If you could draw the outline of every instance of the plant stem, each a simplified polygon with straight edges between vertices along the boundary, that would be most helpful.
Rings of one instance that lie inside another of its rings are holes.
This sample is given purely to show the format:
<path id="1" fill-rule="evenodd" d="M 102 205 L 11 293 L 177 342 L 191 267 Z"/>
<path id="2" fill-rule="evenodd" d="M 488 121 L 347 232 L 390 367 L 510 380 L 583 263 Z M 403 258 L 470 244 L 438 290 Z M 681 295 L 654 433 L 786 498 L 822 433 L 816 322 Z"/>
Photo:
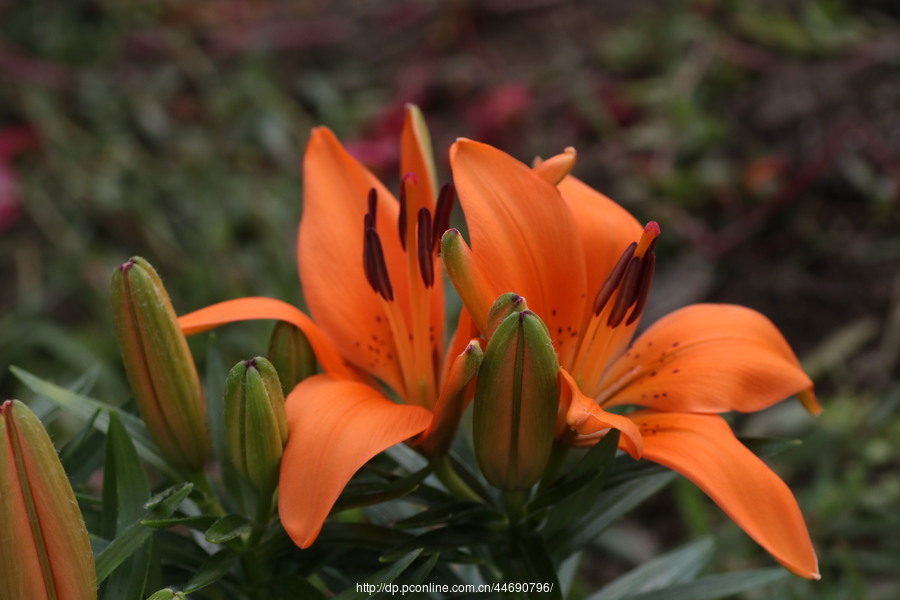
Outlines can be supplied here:
<path id="1" fill-rule="evenodd" d="M 460 499 L 478 501 L 480 502 L 484 500 L 468 486 L 459 476 L 453 468 L 448 456 L 440 456 L 431 461 L 436 476 L 453 495 Z"/>

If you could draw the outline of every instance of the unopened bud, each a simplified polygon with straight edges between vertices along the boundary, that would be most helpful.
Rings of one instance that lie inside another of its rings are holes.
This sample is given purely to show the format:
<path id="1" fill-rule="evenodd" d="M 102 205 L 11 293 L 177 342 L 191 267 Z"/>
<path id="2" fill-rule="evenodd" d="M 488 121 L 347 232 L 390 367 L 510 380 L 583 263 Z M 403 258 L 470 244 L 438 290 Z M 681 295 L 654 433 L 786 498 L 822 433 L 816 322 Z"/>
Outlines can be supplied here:
<path id="1" fill-rule="evenodd" d="M 487 322 L 487 329 L 484 333 L 488 340 L 504 320 L 511 314 L 524 311 L 527 307 L 525 298 L 517 294 L 511 292 L 500 295 L 490 309 L 488 313 Z"/>
<path id="2" fill-rule="evenodd" d="M 539 480 L 551 453 L 559 394 L 559 365 L 546 327 L 538 316 L 529 310 L 513 311 L 500 324 L 489 341 L 476 386 L 473 427 L 475 451 L 480 468 L 490 483 L 505 490 L 526 490 Z"/>
<path id="3" fill-rule="evenodd" d="M 72 489 L 50 439 L 37 417 L 20 401 L 6 401 L 0 407 L 0 519 L 4 531 L 0 535 L 0 599 L 59 600 L 94 600 L 98 597 L 94 562 L 88 534 Z"/>
<path id="4" fill-rule="evenodd" d="M 270 339 L 267 356 L 277 372 L 281 383 L 282 391 L 285 396 L 301 381 L 316 373 L 317 367 L 317 361 L 311 345 L 302 330 L 290 323 L 283 321 L 278 321 L 273 329 Z"/>
<path id="5" fill-rule="evenodd" d="M 111 288 L 111 304 L 113 320 L 127 375 L 143 419 L 167 460 L 177 467 L 196 469 L 202 468 L 209 454 L 210 443 L 205 414 L 205 406 L 195 365 L 185 338 L 178 324 L 175 312 L 159 276 L 150 264 L 142 258 L 134 257 L 114 271 Z"/>
<path id="6" fill-rule="evenodd" d="M 231 369 L 225 384 L 224 410 L 226 436 L 230 458 L 236 470 L 253 488 L 262 497 L 270 496 L 276 487 L 282 453 L 288 434 L 284 395 L 275 369 L 269 361 L 261 356 L 247 361 L 241 361 Z"/>

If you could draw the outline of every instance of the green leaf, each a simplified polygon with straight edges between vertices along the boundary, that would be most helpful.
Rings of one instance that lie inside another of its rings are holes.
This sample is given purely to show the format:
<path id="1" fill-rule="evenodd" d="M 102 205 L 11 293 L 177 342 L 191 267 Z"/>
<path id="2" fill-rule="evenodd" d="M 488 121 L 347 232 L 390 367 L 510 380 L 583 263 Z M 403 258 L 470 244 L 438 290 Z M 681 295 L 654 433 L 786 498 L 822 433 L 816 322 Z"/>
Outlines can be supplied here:
<path id="1" fill-rule="evenodd" d="M 763 587 L 790 576 L 790 572 L 778 567 L 774 567 L 733 573 L 707 576 L 690 582 L 672 585 L 656 590 L 626 597 L 624 600 L 715 600 Z"/>
<path id="2" fill-rule="evenodd" d="M 550 552 L 559 561 L 591 542 L 615 521 L 664 487 L 676 477 L 676 473 L 669 471 L 660 473 L 627 482 L 592 497 L 593 508 L 580 513 L 562 513 L 565 503 L 558 504 L 547 523 L 544 532 Z"/>
<path id="3" fill-rule="evenodd" d="M 175 592 L 173 589 L 166 588 L 156 592 L 147 598 L 147 600 L 180 600 L 185 598 L 184 592 Z"/>
<path id="4" fill-rule="evenodd" d="M 738 439 L 755 454 L 761 457 L 769 457 L 774 456 L 788 450 L 802 445 L 801 440 L 787 438 L 755 437 L 742 437 Z"/>
<path id="5" fill-rule="evenodd" d="M 368 600 L 373 598 L 373 592 L 367 591 L 356 591 L 359 584 L 367 584 L 375 586 L 392 582 L 416 560 L 423 551 L 420 549 L 415 549 L 399 558 L 388 567 L 379 571 L 368 577 L 355 586 L 349 588 L 335 597 L 335 600 Z"/>
<path id="6" fill-rule="evenodd" d="M 110 539 L 144 514 L 143 505 L 150 495 L 148 482 L 134 446 L 117 413 L 109 414 L 109 421 L 103 489 L 103 513 L 101 523 L 101 534 Z M 150 538 L 112 573 L 107 583 L 104 597 L 113 600 L 143 597 L 150 568 Z"/>
<path id="7" fill-rule="evenodd" d="M 146 527 L 141 520 L 137 520 L 118 532 L 116 537 L 96 558 L 96 567 L 98 584 L 104 581 L 113 571 L 118 566 L 136 551 L 152 535 L 153 529 Z M 151 518 L 159 519 L 168 517 L 191 492 L 194 486 L 188 482 L 169 489 L 155 496 L 145 505 Z"/>
<path id="8" fill-rule="evenodd" d="M 383 527 L 366 523 L 347 523 L 328 521 L 324 526 L 316 542 L 316 546 L 332 544 L 363 547 L 378 550 L 388 550 L 401 544 L 416 539 L 413 535 L 387 527 Z"/>
<path id="9" fill-rule="evenodd" d="M 713 555 L 714 544 L 710 538 L 703 538 L 653 559 L 643 564 L 617 579 L 598 592 L 588 597 L 587 600 L 621 600 L 633 594 L 666 588 L 674 584 L 691 580 L 700 570 L 706 566 Z"/>
<path id="10" fill-rule="evenodd" d="M 83 482 L 103 464 L 104 456 L 104 435 L 95 428 L 94 424 L 101 411 L 94 411 L 92 416 L 72 439 L 68 441 L 60 451 L 60 460 L 70 479 L 74 482 Z"/>
<path id="11" fill-rule="evenodd" d="M 430 508 L 405 519 L 395 522 L 394 526 L 403 529 L 426 527 L 445 524 L 449 522 L 458 522 L 465 517 L 478 516 L 494 516 L 501 518 L 501 514 L 492 508 L 482 503 L 462 500 Z"/>
<path id="12" fill-rule="evenodd" d="M 196 516 L 181 517 L 162 519 L 145 519 L 141 521 L 145 526 L 157 529 L 165 529 L 177 526 L 186 526 L 196 530 L 204 532 L 214 523 L 220 518 L 212 515 L 194 515 Z"/>
<path id="13" fill-rule="evenodd" d="M 212 555 L 200 568 L 189 581 L 183 592 L 187 594 L 194 592 L 216 582 L 227 574 L 240 557 L 238 553 L 226 549 L 217 553 Z"/>
<path id="14" fill-rule="evenodd" d="M 427 466 L 407 476 L 391 481 L 368 482 L 352 483 L 348 485 L 335 504 L 335 510 L 342 510 L 375 504 L 398 498 L 410 494 L 418 488 L 420 482 L 426 478 L 431 472 L 431 467 Z"/>
<path id="15" fill-rule="evenodd" d="M 547 508 L 564 501 L 565 508 L 561 509 L 580 513 L 594 505 L 594 495 L 599 493 L 604 482 L 603 477 L 607 472 L 615 457 L 620 434 L 618 430 L 613 430 L 598 443 L 588 450 L 571 471 L 561 477 L 535 497 L 527 506 L 528 512 L 533 512 Z"/>
<path id="16" fill-rule="evenodd" d="M 430 530 L 407 541 L 398 545 L 382 555 L 381 560 L 394 560 L 410 552 L 414 549 L 422 549 L 425 555 L 455 551 L 451 559 L 459 562 L 472 560 L 471 556 L 460 551 L 459 548 L 481 545 L 491 546 L 504 543 L 506 537 L 499 532 L 488 530 L 482 527 L 474 527 L 457 524 L 453 524 L 445 527 Z"/>
<path id="17" fill-rule="evenodd" d="M 539 534 L 529 533 L 519 533 L 513 531 L 510 536 L 509 553 L 511 572 L 516 581 L 524 583 L 542 582 L 550 584 L 550 591 L 535 591 L 526 595 L 530 598 L 539 598 L 547 600 L 562 600 L 562 591 L 558 579 L 556 569 L 547 551 L 546 545 Z"/>
<path id="18" fill-rule="evenodd" d="M 18 379 L 38 396 L 44 398 L 86 420 L 91 419 L 97 411 L 101 411 L 94 421 L 95 427 L 106 434 L 109 424 L 109 411 L 117 411 L 118 407 L 99 400 L 76 393 L 39 378 L 15 366 L 10 366 L 10 370 Z M 178 480 L 184 479 L 161 455 L 158 447 L 153 441 L 145 425 L 138 417 L 125 413 L 120 413 L 120 417 L 125 428 L 131 437 L 139 456 L 171 479 Z"/>
<path id="19" fill-rule="evenodd" d="M 249 533 L 252 527 L 250 522 L 244 517 L 239 515 L 231 514 L 220 518 L 212 524 L 206 532 L 206 540 L 211 543 L 220 544 L 230 541 L 246 533 Z"/>

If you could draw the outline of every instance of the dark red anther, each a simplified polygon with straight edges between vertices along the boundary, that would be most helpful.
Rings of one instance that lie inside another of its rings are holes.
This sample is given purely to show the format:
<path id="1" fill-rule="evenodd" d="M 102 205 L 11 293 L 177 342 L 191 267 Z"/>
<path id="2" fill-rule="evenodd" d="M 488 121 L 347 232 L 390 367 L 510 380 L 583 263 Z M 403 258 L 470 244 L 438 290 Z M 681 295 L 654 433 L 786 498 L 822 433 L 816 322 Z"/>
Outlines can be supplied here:
<path id="1" fill-rule="evenodd" d="M 407 177 L 404 177 L 401 182 L 399 196 L 399 204 L 398 227 L 399 236 L 402 249 L 406 252 L 406 240 L 407 218 L 407 204 L 406 183 Z M 406 175 L 412 175 L 411 173 Z"/>
<path id="2" fill-rule="evenodd" d="M 371 219 L 372 227 L 375 228 L 376 219 L 377 215 L 377 192 L 375 188 L 370 188 L 368 195 L 368 215 L 371 215 Z"/>
<path id="3" fill-rule="evenodd" d="M 432 246 L 435 252 L 439 252 L 440 240 L 444 232 L 448 229 L 455 196 L 455 189 L 452 183 L 447 183 L 441 187 L 436 205 L 432 233 Z"/>
<path id="4" fill-rule="evenodd" d="M 432 250 L 431 214 L 427 208 L 423 207 L 419 209 L 417 216 L 417 254 L 420 273 L 426 288 L 432 287 L 434 283 L 434 268 Z"/>
<path id="5" fill-rule="evenodd" d="M 618 326 L 624 319 L 628 310 L 636 300 L 642 269 L 642 259 L 638 257 L 632 257 L 624 273 L 617 297 L 608 317 L 607 325 L 613 328 Z"/>
<path id="6" fill-rule="evenodd" d="M 637 247 L 637 242 L 632 242 L 623 253 L 595 297 L 594 306 L 594 314 L 599 315 L 608 303 L 613 294 L 620 284 L 626 268 L 629 264 Z"/>
<path id="7" fill-rule="evenodd" d="M 636 321 L 642 314 L 646 306 L 655 269 L 656 258 L 655 253 L 650 251 L 652 248 L 652 242 L 650 247 L 645 255 L 643 260 L 637 294 L 637 298 L 631 313 L 626 321 L 626 325 L 630 325 Z"/>
<path id="8" fill-rule="evenodd" d="M 367 228 L 365 232 L 364 247 L 364 265 L 367 280 L 374 290 L 386 300 L 393 301 L 393 291 L 379 235 L 374 228 Z"/>

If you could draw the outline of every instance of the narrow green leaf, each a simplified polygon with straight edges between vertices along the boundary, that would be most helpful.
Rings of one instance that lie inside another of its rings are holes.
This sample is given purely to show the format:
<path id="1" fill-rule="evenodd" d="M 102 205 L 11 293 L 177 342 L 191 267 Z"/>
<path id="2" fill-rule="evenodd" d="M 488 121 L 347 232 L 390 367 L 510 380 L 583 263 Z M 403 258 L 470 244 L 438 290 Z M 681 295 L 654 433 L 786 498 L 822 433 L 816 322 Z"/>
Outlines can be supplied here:
<path id="1" fill-rule="evenodd" d="M 416 560 L 422 552 L 420 548 L 411 551 L 399 558 L 388 567 L 377 572 L 363 580 L 360 584 L 366 584 L 375 586 L 392 582 Z M 373 597 L 373 591 L 357 591 L 358 585 L 349 588 L 335 597 L 335 600 L 368 600 Z"/>
<path id="2" fill-rule="evenodd" d="M 563 559 L 592 541 L 610 525 L 626 513 L 670 483 L 676 476 L 675 472 L 667 471 L 658 474 L 627 482 L 601 493 L 593 498 L 594 507 L 582 513 L 570 513 L 568 520 L 560 511 L 564 503 L 557 505 L 544 531 L 551 554 L 558 560 Z"/>
<path id="3" fill-rule="evenodd" d="M 196 516 L 181 517 L 162 519 L 145 519 L 140 522 L 145 526 L 157 529 L 165 529 L 177 526 L 186 526 L 199 531 L 205 532 L 214 523 L 219 519 L 219 517 L 208 515 L 194 515 Z"/>
<path id="4" fill-rule="evenodd" d="M 94 424 L 101 411 L 97 410 L 93 413 L 76 435 L 61 448 L 59 456 L 65 470 L 71 481 L 76 482 L 83 482 L 103 464 L 104 456 L 104 435 L 95 428 Z"/>
<path id="5" fill-rule="evenodd" d="M 15 366 L 10 366 L 10 370 L 18 379 L 38 396 L 48 400 L 85 420 L 90 420 L 97 411 L 101 411 L 94 421 L 95 427 L 106 434 L 109 423 L 108 411 L 117 411 L 118 407 L 99 400 L 76 393 L 39 378 Z M 162 456 L 158 448 L 151 438 L 144 424 L 138 417 L 125 413 L 120 413 L 120 417 L 125 428 L 128 432 L 140 457 L 170 478 L 176 480 L 184 479 Z"/>
<path id="6" fill-rule="evenodd" d="M 206 540 L 211 543 L 218 544 L 225 543 L 251 531 L 251 523 L 244 517 L 239 515 L 231 514 L 220 518 L 213 523 L 206 531 Z"/>
<path id="7" fill-rule="evenodd" d="M 550 584 L 550 591 L 536 591 L 532 593 L 526 593 L 528 598 L 539 598 L 547 600 L 562 600 L 562 591 L 557 576 L 556 569 L 548 553 L 543 539 L 537 534 L 516 532 L 514 531 L 510 533 L 509 558 L 512 576 L 519 582 L 528 583 L 540 582 Z"/>
<path id="8" fill-rule="evenodd" d="M 119 531 L 116 537 L 96 558 L 96 567 L 98 584 L 104 581 L 113 571 L 118 566 L 136 551 L 150 536 L 154 530 L 145 526 L 139 519 Z M 158 494 L 145 505 L 151 518 L 159 519 L 168 517 L 191 492 L 193 484 L 185 483 Z"/>
<path id="9" fill-rule="evenodd" d="M 418 488 L 420 482 L 426 478 L 431 472 L 431 467 L 427 466 L 409 475 L 390 481 L 351 483 L 340 496 L 335 505 L 335 510 L 342 510 L 375 504 L 398 498 L 410 494 Z"/>
<path id="10" fill-rule="evenodd" d="M 583 456 L 571 471 L 561 477 L 540 493 L 528 504 L 527 511 L 533 512 L 565 502 L 560 510 L 578 514 L 594 505 L 594 495 L 599 494 L 604 482 L 604 478 L 615 457 L 620 433 L 614 429 Z"/>
<path id="11" fill-rule="evenodd" d="M 192 577 L 184 589 L 185 594 L 189 594 L 214 583 L 226 575 L 241 556 L 237 553 L 226 549 L 211 556 Z"/>
<path id="12" fill-rule="evenodd" d="M 481 545 L 494 546 L 505 542 L 505 536 L 498 532 L 489 531 L 482 527 L 468 527 L 457 524 L 453 524 L 445 527 L 433 529 L 413 538 L 406 542 L 398 545 L 382 555 L 381 560 L 395 560 L 415 549 L 422 549 L 425 555 L 454 552 L 451 560 L 458 561 L 471 560 L 470 556 L 460 551 L 459 548 Z"/>
<path id="13" fill-rule="evenodd" d="M 790 576 L 790 572 L 778 567 L 773 567 L 726 574 L 712 575 L 701 578 L 694 581 L 668 586 L 664 588 L 627 597 L 623 600 L 713 600 L 720 599 L 763 587 Z"/>
<path id="14" fill-rule="evenodd" d="M 345 523 L 329 521 L 325 523 L 316 543 L 317 547 L 332 544 L 370 548 L 378 550 L 388 550 L 401 544 L 416 539 L 413 535 L 387 527 L 383 527 L 366 523 Z"/>
<path id="15" fill-rule="evenodd" d="M 451 522 L 459 522 L 465 517 L 476 515 L 482 516 L 495 515 L 499 518 L 503 516 L 499 512 L 482 503 L 471 501 L 457 501 L 449 504 L 432 507 L 417 514 L 394 523 L 394 526 L 403 529 L 426 527 L 445 524 Z"/>
<path id="16" fill-rule="evenodd" d="M 587 600 L 621 600 L 629 595 L 662 589 L 668 589 L 671 585 L 692 580 L 697 573 L 706 566 L 713 555 L 714 544 L 710 538 L 703 538 L 653 559 L 643 564 L 617 579 L 598 592 L 588 597 Z"/>
<path id="17" fill-rule="evenodd" d="M 173 589 L 166 588 L 156 592 L 147 598 L 147 600 L 180 600 L 185 598 L 185 595 L 181 592 L 175 592 Z"/>
<path id="18" fill-rule="evenodd" d="M 117 413 L 111 412 L 109 419 L 103 489 L 103 514 L 101 522 L 101 533 L 112 540 L 116 534 L 141 517 L 145 511 L 143 505 L 151 494 L 147 479 L 134 446 Z M 148 538 L 123 564 L 111 574 L 105 588 L 105 598 L 112 600 L 143 597 L 151 563 L 149 559 L 150 547 Z"/>

